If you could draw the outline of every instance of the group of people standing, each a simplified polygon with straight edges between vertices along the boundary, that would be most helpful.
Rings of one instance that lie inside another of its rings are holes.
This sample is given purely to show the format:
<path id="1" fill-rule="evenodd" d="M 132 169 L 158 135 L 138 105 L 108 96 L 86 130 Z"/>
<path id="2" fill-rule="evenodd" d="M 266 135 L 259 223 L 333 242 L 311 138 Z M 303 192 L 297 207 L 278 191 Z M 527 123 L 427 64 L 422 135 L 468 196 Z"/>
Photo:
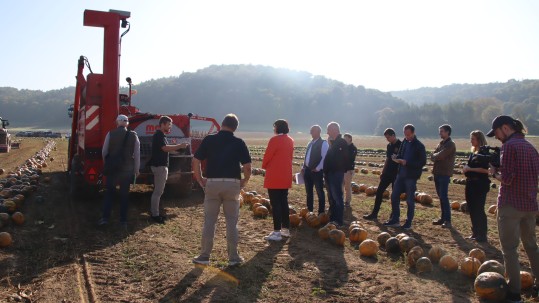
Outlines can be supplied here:
<path id="1" fill-rule="evenodd" d="M 476 129 L 470 133 L 471 153 L 463 171 L 466 177 L 465 194 L 472 224 L 472 234 L 467 238 L 482 242 L 487 242 L 487 220 L 485 212 L 486 197 L 490 187 L 490 176 L 500 181 L 497 217 L 499 237 L 508 278 L 509 292 L 507 299 L 511 302 L 520 302 L 520 267 L 518 259 L 518 245 L 522 241 L 535 277 L 539 277 L 539 249 L 536 241 L 535 224 L 538 208 L 537 199 L 539 167 L 539 155 L 534 146 L 525 139 L 526 129 L 520 121 L 509 116 L 497 116 L 492 123 L 492 129 L 486 134 L 501 141 L 499 166 L 493 166 L 484 133 Z M 241 189 L 246 186 L 251 175 L 251 157 L 245 141 L 233 135 L 240 123 L 236 115 L 230 114 L 223 119 L 219 133 L 205 137 L 194 156 L 193 169 L 195 178 L 204 191 L 204 219 L 200 254 L 192 260 L 195 264 L 209 265 L 217 219 L 222 204 L 226 222 L 226 234 L 229 266 L 237 266 L 244 262 L 237 249 L 239 238 L 237 226 L 239 215 L 239 197 Z M 307 209 L 314 212 L 314 188 L 318 199 L 318 214 L 326 211 L 324 190 L 327 190 L 330 220 L 339 228 L 343 227 L 344 208 L 351 205 L 351 184 L 357 151 L 350 134 L 341 135 L 339 123 L 331 122 L 326 127 L 328 141 L 321 137 L 322 128 L 316 124 L 310 128 L 312 139 L 307 146 L 301 173 L 305 185 Z M 411 229 L 415 211 L 415 196 L 417 180 L 421 177 L 427 158 L 425 146 L 416 136 L 414 125 L 406 124 L 403 129 L 404 140 L 399 140 L 394 130 L 388 127 L 384 132 L 387 143 L 385 164 L 381 174 L 372 212 L 362 217 L 367 220 L 377 220 L 380 210 L 384 191 L 392 184 L 390 217 L 382 225 Z M 290 236 L 288 192 L 292 185 L 292 167 L 295 141 L 288 135 L 290 129 L 287 121 L 280 119 L 273 123 L 274 136 L 270 139 L 261 165 L 266 171 L 264 186 L 268 191 L 273 214 L 273 231 L 265 238 L 269 241 L 279 241 Z M 103 216 L 99 224 L 108 224 L 112 195 L 116 185 L 120 184 L 121 198 L 121 222 L 125 225 L 127 212 L 127 195 L 131 178 L 139 172 L 139 142 L 135 133 L 127 130 L 128 118 L 120 114 L 117 120 L 118 128 L 108 134 L 103 147 L 103 159 L 110 153 L 124 152 L 128 164 L 107 181 Z M 441 141 L 431 155 L 434 181 L 441 208 L 441 216 L 431 224 L 452 229 L 448 190 L 455 163 L 456 147 L 451 137 L 452 126 L 445 124 L 438 127 Z M 155 186 L 151 201 L 152 220 L 162 224 L 165 218 L 159 213 L 159 200 L 167 178 L 168 152 L 188 147 L 184 144 L 169 145 L 164 134 L 170 129 L 171 119 L 163 116 L 159 122 L 160 128 L 154 136 L 151 169 L 154 174 Z M 407 214 L 404 224 L 400 225 L 400 193 L 406 193 Z M 207 161 L 205 173 L 201 171 L 201 161 Z"/>

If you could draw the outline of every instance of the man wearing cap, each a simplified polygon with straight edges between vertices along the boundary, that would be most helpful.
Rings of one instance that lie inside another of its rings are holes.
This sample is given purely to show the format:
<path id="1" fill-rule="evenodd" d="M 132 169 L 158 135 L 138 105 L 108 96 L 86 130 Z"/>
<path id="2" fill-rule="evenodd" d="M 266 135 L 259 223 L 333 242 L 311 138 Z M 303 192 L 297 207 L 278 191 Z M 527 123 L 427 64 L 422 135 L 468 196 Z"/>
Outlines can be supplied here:
<path id="1" fill-rule="evenodd" d="M 221 124 L 221 129 L 217 134 L 205 136 L 193 159 L 193 169 L 196 180 L 205 191 L 204 206 L 204 220 L 201 244 L 201 254 L 192 260 L 194 264 L 209 265 L 216 225 L 222 204 L 226 225 L 226 236 L 229 266 L 240 265 L 244 260 L 239 254 L 237 249 L 239 238 L 237 226 L 240 204 L 239 199 L 240 189 L 246 185 L 251 175 L 251 158 L 247 146 L 243 140 L 233 135 L 239 124 L 237 116 L 233 114 L 227 114 Z M 204 176 L 201 170 L 201 164 L 203 160 L 207 160 Z M 243 169 L 243 178 L 240 176 Z"/>
<path id="2" fill-rule="evenodd" d="M 160 207 L 159 207 L 161 195 L 163 194 L 168 176 L 169 156 L 169 152 L 187 148 L 188 144 L 186 143 L 169 145 L 165 134 L 171 131 L 172 125 L 172 119 L 167 116 L 162 116 L 159 120 L 159 129 L 157 129 L 152 137 L 152 154 L 149 163 L 151 169 L 154 177 L 154 189 L 151 198 L 151 217 L 153 221 L 160 224 L 164 224 L 165 216 L 160 213 Z"/>
<path id="3" fill-rule="evenodd" d="M 497 206 L 497 219 L 499 236 L 508 280 L 509 291 L 506 299 L 510 302 L 521 302 L 520 292 L 521 288 L 520 267 L 518 256 L 519 241 L 521 241 L 528 256 L 533 275 L 539 278 L 539 250 L 536 240 L 535 227 L 538 208 L 537 199 L 537 192 L 539 168 L 539 154 L 533 145 L 525 139 L 526 130 L 522 122 L 509 116 L 502 115 L 495 118 L 492 123 L 492 129 L 487 133 L 487 137 L 494 137 L 503 143 L 500 149 L 500 166 L 497 168 L 491 165 L 489 171 L 501 184 L 499 190 Z M 537 279 L 535 288 L 537 292 Z"/>
<path id="4" fill-rule="evenodd" d="M 136 133 L 127 129 L 129 123 L 127 115 L 119 115 L 116 120 L 117 128 L 112 130 L 106 135 L 102 150 L 102 156 L 105 160 L 108 154 L 115 155 L 121 152 L 123 156 L 123 162 L 120 169 L 106 176 L 106 189 L 103 208 L 103 215 L 101 219 L 98 223 L 100 225 L 105 225 L 109 223 L 112 205 L 112 200 L 116 187 L 119 183 L 121 200 L 120 213 L 120 222 L 122 226 L 127 227 L 127 221 L 129 185 L 139 173 L 140 161 L 140 142 Z"/>

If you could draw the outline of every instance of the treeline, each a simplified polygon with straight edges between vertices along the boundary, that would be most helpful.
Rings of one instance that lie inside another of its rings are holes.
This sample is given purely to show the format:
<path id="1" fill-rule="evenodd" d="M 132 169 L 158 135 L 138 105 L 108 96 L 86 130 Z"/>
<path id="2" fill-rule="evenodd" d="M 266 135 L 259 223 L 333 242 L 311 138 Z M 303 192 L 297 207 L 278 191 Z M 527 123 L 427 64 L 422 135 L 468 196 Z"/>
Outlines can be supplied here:
<path id="1" fill-rule="evenodd" d="M 183 73 L 178 76 L 145 81 L 134 87 L 139 93 L 133 97 L 133 103 L 144 112 L 173 114 L 178 113 L 193 113 L 220 119 L 226 114 L 232 112 L 240 116 L 240 128 L 244 131 L 271 131 L 273 122 L 279 118 L 288 119 L 293 132 L 307 132 L 312 124 L 326 125 L 329 121 L 338 121 L 342 126 L 343 130 L 357 134 L 380 135 L 386 127 L 393 127 L 400 131 L 405 122 L 416 125 L 418 136 L 436 136 L 439 124 L 448 123 L 454 125 L 454 135 L 467 135 L 473 129 L 488 130 L 493 117 L 502 113 L 511 114 L 523 120 L 532 134 L 539 134 L 538 112 L 539 98 L 539 81 L 531 80 L 481 85 L 465 85 L 435 89 L 424 89 L 387 93 L 361 86 L 347 85 L 341 82 L 304 72 L 262 66 L 244 65 L 209 66 L 194 73 Z M 69 128 L 70 121 L 67 117 L 67 106 L 72 103 L 74 91 L 72 87 L 46 92 L 5 88 L 0 88 L 0 115 L 10 120 L 12 126 L 34 126 L 42 128 Z M 419 100 L 430 100 L 421 104 L 409 102 Z M 458 97 L 449 94 L 459 91 Z M 436 96 L 428 99 L 425 95 Z"/>

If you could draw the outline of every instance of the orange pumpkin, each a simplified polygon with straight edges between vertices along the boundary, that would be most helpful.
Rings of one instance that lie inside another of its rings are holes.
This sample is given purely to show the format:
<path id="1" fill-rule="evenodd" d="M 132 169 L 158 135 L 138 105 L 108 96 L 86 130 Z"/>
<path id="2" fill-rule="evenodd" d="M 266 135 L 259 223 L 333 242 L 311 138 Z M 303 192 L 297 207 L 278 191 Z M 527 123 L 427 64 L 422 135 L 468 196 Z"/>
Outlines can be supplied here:
<path id="1" fill-rule="evenodd" d="M 307 214 L 309 213 L 309 210 L 306 208 L 302 208 L 300 211 L 300 217 L 301 217 L 305 219 Z"/>
<path id="2" fill-rule="evenodd" d="M 292 214 L 290 215 L 289 216 L 290 226 L 292 227 L 296 227 L 300 225 L 301 220 L 300 216 L 297 214 Z"/>
<path id="3" fill-rule="evenodd" d="M 532 275 L 528 272 L 524 271 L 520 271 L 521 283 L 521 289 L 527 289 L 532 287 L 534 283 L 534 279 Z"/>
<path id="4" fill-rule="evenodd" d="M 500 274 L 503 275 L 505 274 L 505 269 L 504 265 L 499 262 L 495 260 L 489 260 L 487 261 L 486 261 L 482 264 L 481 265 L 478 270 L 478 275 L 485 272 L 495 272 Z"/>
<path id="5" fill-rule="evenodd" d="M 417 272 L 417 273 L 430 272 L 432 271 L 433 267 L 431 261 L 426 257 L 421 257 L 416 261 L 415 265 Z"/>
<path id="6" fill-rule="evenodd" d="M 410 251 L 407 255 L 407 260 L 408 266 L 412 268 L 415 267 L 417 260 L 422 257 L 422 250 L 410 250 Z"/>
<path id="7" fill-rule="evenodd" d="M 319 223 L 320 225 L 324 225 L 328 223 L 330 219 L 328 214 L 326 213 L 320 213 L 318 216 Z"/>
<path id="8" fill-rule="evenodd" d="M 407 197 L 406 193 L 401 193 L 400 196 L 400 200 L 403 201 L 407 199 Z"/>
<path id="9" fill-rule="evenodd" d="M 370 239 L 365 239 L 359 246 L 359 251 L 361 256 L 371 257 L 376 255 L 378 251 L 378 247 L 377 242 L 374 241 Z"/>
<path id="10" fill-rule="evenodd" d="M 425 205 L 429 205 L 433 204 L 433 199 L 431 195 L 424 193 L 423 194 L 419 196 L 419 201 L 420 203 Z"/>
<path id="11" fill-rule="evenodd" d="M 332 230 L 337 228 L 334 224 L 330 223 L 329 223 L 324 227 L 326 227 L 330 230 Z"/>
<path id="12" fill-rule="evenodd" d="M 377 240 L 379 244 L 381 247 L 385 247 L 386 242 L 391 236 L 390 234 L 386 232 L 382 232 L 377 236 Z"/>
<path id="13" fill-rule="evenodd" d="M 289 206 L 289 215 L 297 214 L 297 211 L 291 206 Z"/>
<path id="14" fill-rule="evenodd" d="M 403 238 L 409 236 L 405 233 L 399 233 L 399 234 L 395 236 L 399 241 Z"/>
<path id="15" fill-rule="evenodd" d="M 455 201 L 451 202 L 451 209 L 454 210 L 459 210 L 460 208 L 460 203 L 458 201 Z"/>
<path id="16" fill-rule="evenodd" d="M 306 221 L 309 226 L 313 228 L 318 228 L 316 227 L 320 226 L 320 221 L 318 217 L 318 216 L 313 213 L 309 213 L 306 217 Z"/>
<path id="17" fill-rule="evenodd" d="M 390 198 L 390 192 L 387 190 L 385 190 L 383 194 L 383 198 L 388 199 Z"/>
<path id="18" fill-rule="evenodd" d="M 352 222 L 349 226 L 349 233 L 355 228 L 361 228 L 361 225 L 355 222 Z"/>
<path id="19" fill-rule="evenodd" d="M 429 251 L 428 256 L 432 263 L 438 263 L 441 258 L 446 254 L 444 250 L 441 247 L 437 246 L 433 246 Z"/>
<path id="20" fill-rule="evenodd" d="M 253 212 L 255 212 L 256 208 L 261 207 L 259 206 L 263 206 L 262 204 L 257 202 L 257 203 L 252 204 L 252 205 L 251 207 Z"/>
<path id="21" fill-rule="evenodd" d="M 0 232 L 0 248 L 4 248 L 10 246 L 12 243 L 12 238 L 10 234 L 6 232 Z"/>
<path id="22" fill-rule="evenodd" d="M 327 226 L 323 226 L 325 227 L 321 227 L 318 231 L 318 234 L 321 239 L 326 240 L 329 238 L 329 232 L 331 231 Z"/>
<path id="23" fill-rule="evenodd" d="M 14 212 L 16 213 L 12 214 L 11 219 L 16 225 L 21 225 L 25 222 L 25 218 L 23 214 L 20 212 Z"/>
<path id="24" fill-rule="evenodd" d="M 372 186 L 368 187 L 365 191 L 365 194 L 368 196 L 372 196 L 376 194 L 377 188 L 378 187 Z"/>
<path id="25" fill-rule="evenodd" d="M 264 218 L 268 216 L 269 212 L 269 211 L 266 207 L 262 206 L 258 206 L 254 211 L 254 215 L 257 217 Z"/>
<path id="26" fill-rule="evenodd" d="M 355 228 L 354 228 L 350 231 L 349 236 L 350 242 L 359 243 L 363 242 L 367 237 L 368 235 L 367 230 L 357 227 Z"/>
<path id="27" fill-rule="evenodd" d="M 469 253 L 469 257 L 475 258 L 478 259 L 481 264 L 486 260 L 486 255 L 484 251 L 482 249 L 478 248 L 473 248 Z"/>
<path id="28" fill-rule="evenodd" d="M 467 276 L 471 277 L 475 277 L 481 264 L 478 259 L 469 257 L 466 257 L 461 264 L 460 267 L 461 272 Z"/>
<path id="29" fill-rule="evenodd" d="M 391 237 L 386 241 L 385 245 L 386 251 L 390 253 L 400 253 L 400 249 L 399 240 L 395 237 Z"/>
<path id="30" fill-rule="evenodd" d="M 496 214 L 497 210 L 497 205 L 492 205 L 488 208 L 488 212 L 491 214 Z"/>
<path id="31" fill-rule="evenodd" d="M 359 191 L 361 192 L 365 192 L 365 191 L 368 187 L 368 185 L 364 184 L 359 184 Z"/>
<path id="32" fill-rule="evenodd" d="M 475 279 L 474 286 L 476 293 L 482 299 L 499 301 L 504 300 L 507 294 L 508 288 L 507 283 L 505 279 L 501 274 L 493 272 L 486 272 L 482 273 Z"/>
<path id="33" fill-rule="evenodd" d="M 457 270 L 458 268 L 458 263 L 456 259 L 450 255 L 445 255 L 441 257 L 439 261 L 439 264 L 442 269 L 443 270 L 447 272 L 453 272 Z"/>
<path id="34" fill-rule="evenodd" d="M 410 251 L 414 246 L 418 245 L 418 241 L 415 238 L 407 236 L 405 237 L 404 237 L 399 240 L 399 244 L 401 251 L 401 252 L 406 253 Z"/>
<path id="35" fill-rule="evenodd" d="M 340 246 L 344 246 L 344 244 L 346 237 L 344 232 L 338 229 L 334 229 L 329 232 L 329 238 L 331 242 L 335 245 Z"/>

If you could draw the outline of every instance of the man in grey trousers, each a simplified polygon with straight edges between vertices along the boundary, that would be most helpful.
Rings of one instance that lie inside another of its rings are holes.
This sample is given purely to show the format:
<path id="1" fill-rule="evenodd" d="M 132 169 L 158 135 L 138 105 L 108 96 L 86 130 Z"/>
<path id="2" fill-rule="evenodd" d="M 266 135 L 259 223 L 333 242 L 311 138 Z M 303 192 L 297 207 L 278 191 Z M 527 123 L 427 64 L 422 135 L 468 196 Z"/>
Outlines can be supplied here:
<path id="1" fill-rule="evenodd" d="M 169 145 L 165 134 L 171 131 L 172 123 L 172 119 L 167 116 L 162 116 L 159 121 L 159 129 L 157 129 L 152 138 L 152 155 L 149 162 L 154 178 L 154 190 L 151 197 L 151 217 L 153 221 L 160 224 L 164 224 L 165 217 L 160 212 L 159 207 L 161 195 L 163 194 L 166 182 L 168 178 L 169 152 L 175 151 L 181 149 L 187 148 L 189 144 L 185 143 Z"/>
<path id="2" fill-rule="evenodd" d="M 204 221 L 201 245 L 201 254 L 192 260 L 194 264 L 209 265 L 216 225 L 222 204 L 226 223 L 226 235 L 229 266 L 239 265 L 245 261 L 239 254 L 237 249 L 239 238 L 237 226 L 240 205 L 239 198 L 240 191 L 247 183 L 251 174 L 251 159 L 248 148 L 243 140 L 234 136 L 239 123 L 238 118 L 233 114 L 229 114 L 222 120 L 221 129 L 217 134 L 206 136 L 197 150 L 193 159 L 193 169 L 196 180 L 205 191 L 204 208 Z M 206 170 L 203 177 L 200 163 L 206 159 Z M 241 175 L 242 170 L 239 164 L 243 165 L 243 179 Z"/>

